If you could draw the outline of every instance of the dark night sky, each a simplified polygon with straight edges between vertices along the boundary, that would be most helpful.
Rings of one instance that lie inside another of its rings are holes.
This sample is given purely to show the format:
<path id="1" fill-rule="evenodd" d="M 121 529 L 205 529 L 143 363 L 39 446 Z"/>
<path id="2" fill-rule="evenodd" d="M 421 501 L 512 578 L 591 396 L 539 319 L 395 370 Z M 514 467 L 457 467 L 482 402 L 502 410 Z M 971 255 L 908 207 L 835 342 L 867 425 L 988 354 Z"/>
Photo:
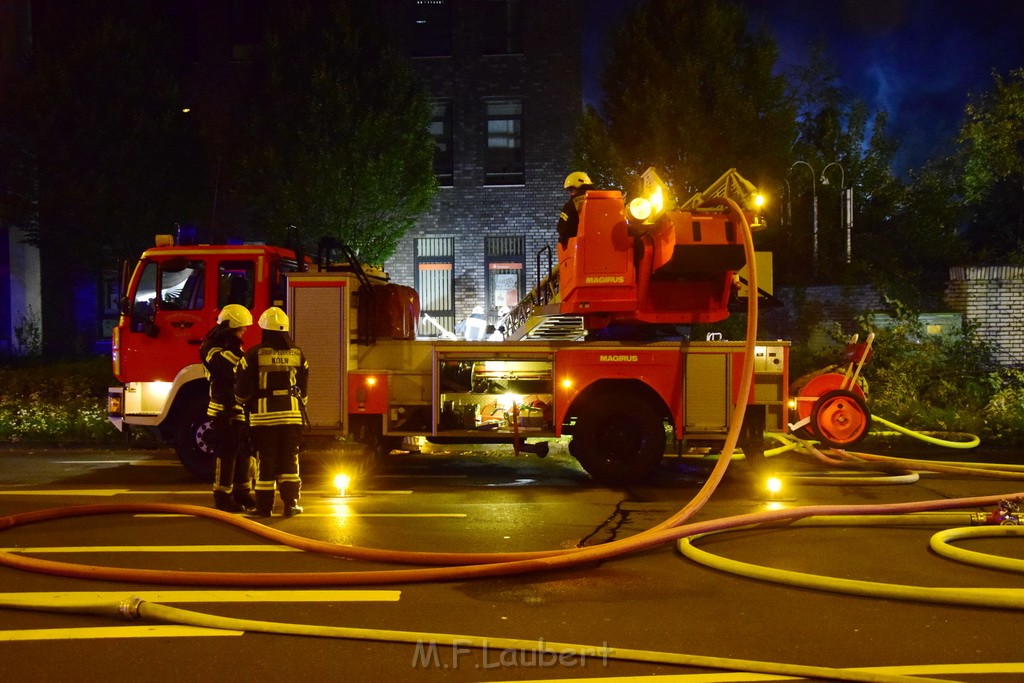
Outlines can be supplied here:
<path id="1" fill-rule="evenodd" d="M 824 44 L 832 62 L 839 68 L 843 84 L 874 110 L 883 109 L 889 113 L 889 130 L 901 143 L 894 166 L 901 172 L 917 166 L 946 147 L 958 129 L 969 92 L 979 93 L 991 89 L 993 68 L 1003 75 L 1024 65 L 1024 0 L 745 0 L 752 22 L 765 21 L 779 46 L 781 71 L 803 62 L 812 44 Z M 637 5 L 639 0 L 596 0 L 586 3 L 589 20 L 585 32 L 584 84 L 586 100 L 591 103 L 597 96 L 596 80 L 599 64 L 594 47 L 604 29 L 620 20 L 626 9 Z"/>

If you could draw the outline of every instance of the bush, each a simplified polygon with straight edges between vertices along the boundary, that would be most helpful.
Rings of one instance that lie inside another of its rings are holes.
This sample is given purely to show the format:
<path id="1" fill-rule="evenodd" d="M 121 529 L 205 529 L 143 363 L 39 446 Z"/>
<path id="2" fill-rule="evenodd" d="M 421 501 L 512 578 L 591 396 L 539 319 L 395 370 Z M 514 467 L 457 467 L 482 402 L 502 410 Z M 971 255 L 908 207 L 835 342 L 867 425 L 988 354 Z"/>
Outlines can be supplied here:
<path id="1" fill-rule="evenodd" d="M 1024 377 L 1021 372 L 1002 369 L 994 362 L 991 346 L 979 337 L 976 325 L 966 324 L 960 334 L 945 337 L 926 334 L 916 313 L 894 301 L 889 301 L 896 324 L 886 329 L 870 329 L 865 318 L 859 320 L 861 340 L 871 331 L 875 332 L 874 357 L 864 366 L 863 375 L 869 388 L 869 405 L 871 412 L 912 429 L 942 432 L 960 432 L 976 434 L 986 441 L 1002 443 L 1018 443 L 1024 438 Z"/>
<path id="2" fill-rule="evenodd" d="M 992 391 L 982 413 L 986 433 L 995 441 L 1010 443 L 1024 443 L 1024 370 L 1003 369 L 989 374 L 987 380 Z"/>
<path id="3" fill-rule="evenodd" d="M 94 444 L 114 444 L 123 442 L 121 435 L 108 421 L 106 413 L 106 388 L 115 382 L 111 372 L 109 359 L 102 358 L 45 364 L 39 359 L 8 359 L 5 367 L 0 368 L 0 442 L 14 443 L 66 444 L 71 443 Z"/>

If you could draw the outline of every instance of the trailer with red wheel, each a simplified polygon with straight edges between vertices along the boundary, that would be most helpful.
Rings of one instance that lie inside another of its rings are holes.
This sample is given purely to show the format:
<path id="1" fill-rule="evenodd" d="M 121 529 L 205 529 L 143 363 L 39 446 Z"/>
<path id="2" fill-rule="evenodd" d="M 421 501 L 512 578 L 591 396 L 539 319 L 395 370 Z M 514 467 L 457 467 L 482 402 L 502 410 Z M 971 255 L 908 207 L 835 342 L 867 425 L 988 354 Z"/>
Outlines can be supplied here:
<path id="1" fill-rule="evenodd" d="M 871 359 L 874 336 L 872 332 L 865 342 L 858 343 L 858 336 L 854 335 L 843 352 L 843 361 L 847 364 L 844 372 L 830 370 L 793 383 L 796 421 L 789 426 L 796 435 L 818 440 L 832 448 L 848 448 L 862 441 L 870 430 L 871 416 L 865 391 L 858 382 L 862 368 Z"/>

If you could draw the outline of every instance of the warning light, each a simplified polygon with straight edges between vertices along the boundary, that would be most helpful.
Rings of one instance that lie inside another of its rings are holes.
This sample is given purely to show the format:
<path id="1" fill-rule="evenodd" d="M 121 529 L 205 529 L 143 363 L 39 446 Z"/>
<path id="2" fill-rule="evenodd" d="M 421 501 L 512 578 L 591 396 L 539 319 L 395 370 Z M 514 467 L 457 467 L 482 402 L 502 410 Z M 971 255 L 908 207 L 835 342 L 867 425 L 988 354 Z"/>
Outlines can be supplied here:
<path id="1" fill-rule="evenodd" d="M 333 483 L 338 492 L 338 495 L 342 497 L 346 495 L 348 489 L 351 483 L 351 477 L 344 473 L 338 473 L 334 478 Z"/>

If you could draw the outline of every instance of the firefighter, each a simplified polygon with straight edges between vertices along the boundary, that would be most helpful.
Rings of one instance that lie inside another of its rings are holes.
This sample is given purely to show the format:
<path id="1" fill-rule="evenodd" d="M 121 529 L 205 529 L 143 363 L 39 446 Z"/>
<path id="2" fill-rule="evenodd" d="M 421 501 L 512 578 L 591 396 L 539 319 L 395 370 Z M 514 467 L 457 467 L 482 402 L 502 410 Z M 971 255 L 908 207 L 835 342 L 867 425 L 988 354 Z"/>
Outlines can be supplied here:
<path id="1" fill-rule="evenodd" d="M 255 491 L 256 515 L 270 518 L 275 500 L 275 487 L 280 494 L 285 516 L 290 517 L 303 511 L 298 503 L 301 484 L 298 459 L 308 378 L 308 364 L 302 351 L 294 343 L 289 334 L 289 320 L 284 311 L 277 307 L 269 307 L 259 318 L 258 325 L 263 330 L 261 343 L 249 349 L 238 364 L 235 381 L 235 397 L 248 410 L 251 437 L 259 462 Z"/>
<path id="2" fill-rule="evenodd" d="M 206 414 L 212 419 L 212 444 L 216 459 L 215 479 L 213 488 L 214 504 L 217 509 L 228 512 L 241 512 L 255 508 L 255 502 L 250 491 L 250 460 L 242 411 L 234 397 L 234 383 L 235 369 L 243 353 L 241 337 L 253 321 L 250 311 L 240 304 L 227 304 L 219 313 L 216 324 L 206 335 L 200 348 L 200 356 L 210 388 L 210 397 Z"/>
<path id="3" fill-rule="evenodd" d="M 557 229 L 559 242 L 563 249 L 568 247 L 568 239 L 577 235 L 579 216 L 579 211 L 587 191 L 594 188 L 591 180 L 586 173 L 577 171 L 570 174 L 565 178 L 564 189 L 569 193 L 569 198 L 564 205 L 560 214 L 557 224 Z"/>

